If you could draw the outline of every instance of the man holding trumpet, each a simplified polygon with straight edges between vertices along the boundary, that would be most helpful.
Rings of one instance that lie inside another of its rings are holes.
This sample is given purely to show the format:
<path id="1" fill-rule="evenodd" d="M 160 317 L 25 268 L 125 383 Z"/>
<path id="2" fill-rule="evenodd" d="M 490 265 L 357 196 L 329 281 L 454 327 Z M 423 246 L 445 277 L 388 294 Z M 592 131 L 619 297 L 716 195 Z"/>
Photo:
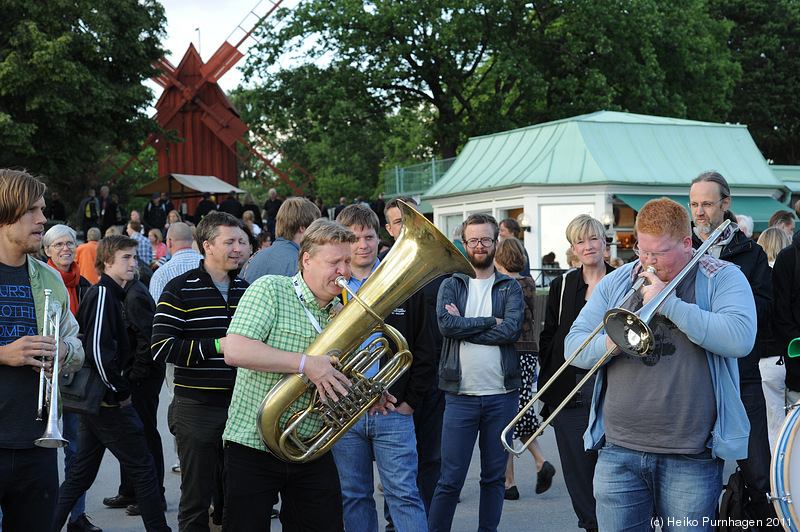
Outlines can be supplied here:
<path id="1" fill-rule="evenodd" d="M 747 454 L 749 423 L 740 398 L 737 358 L 746 356 L 753 347 L 756 333 L 755 302 L 747 280 L 736 266 L 703 254 L 694 264 L 689 214 L 684 207 L 666 197 L 649 201 L 640 211 L 635 224 L 636 243 L 634 250 L 640 259 L 607 275 L 597 286 L 565 339 L 565 352 L 574 353 L 611 308 L 617 307 L 636 278 L 644 277 L 648 281 L 638 293 L 626 300 L 622 307 L 635 312 L 652 301 L 648 309 L 660 307 L 648 324 L 654 341 L 643 357 L 626 354 L 617 346 L 637 339 L 630 333 L 616 345 L 606 333 L 595 336 L 573 363 L 589 370 L 611 349 L 614 356 L 598 370 L 588 428 L 584 436 L 585 448 L 600 450 L 593 484 L 600 530 L 648 530 L 657 523 L 665 530 L 711 530 L 721 488 L 724 459 L 743 459 Z M 651 265 L 656 273 L 642 270 Z"/>
<path id="2" fill-rule="evenodd" d="M 3 518 L 2 527 L 8 530 L 49 530 L 52 525 L 58 492 L 57 449 L 38 447 L 34 443 L 46 431 L 47 415 L 37 421 L 37 400 L 41 368 L 45 369 L 48 375 L 52 372 L 52 359 L 57 351 L 62 371 L 73 371 L 81 366 L 84 356 L 82 345 L 78 339 L 78 324 L 69 310 L 69 296 L 59 274 L 52 268 L 26 255 L 40 251 L 45 218 L 43 214 L 45 185 L 37 179 L 22 171 L 0 169 L 0 288 L 4 308 L 0 314 L 0 444 L 0 506 Z M 59 325 L 60 340 L 57 347 L 54 338 L 41 335 L 45 319 L 45 289 L 51 289 L 51 300 L 60 302 Z"/>

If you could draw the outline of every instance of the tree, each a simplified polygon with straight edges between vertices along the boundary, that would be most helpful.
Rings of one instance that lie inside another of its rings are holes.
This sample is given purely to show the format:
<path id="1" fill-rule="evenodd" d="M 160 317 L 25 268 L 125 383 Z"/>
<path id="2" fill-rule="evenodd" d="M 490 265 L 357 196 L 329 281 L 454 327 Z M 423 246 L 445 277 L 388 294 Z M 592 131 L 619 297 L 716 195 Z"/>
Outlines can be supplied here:
<path id="1" fill-rule="evenodd" d="M 610 3 L 587 0 L 554 0 L 532 3 L 518 0 L 369 0 L 308 0 L 295 9 L 279 32 L 264 31 L 262 44 L 248 62 L 248 76 L 268 77 L 270 68 L 280 58 L 299 52 L 313 61 L 328 61 L 333 69 L 358 73 L 370 97 L 390 116 L 395 109 L 435 110 L 428 127 L 442 157 L 453 157 L 469 137 L 604 109 L 624 110 L 721 121 L 729 109 L 728 100 L 739 72 L 725 44 L 731 24 L 705 14 L 705 0 L 625 0 Z M 338 87 L 326 85 L 316 88 L 322 99 L 333 102 L 335 97 L 349 97 L 349 92 L 337 93 Z"/>
<path id="2" fill-rule="evenodd" d="M 121 147 L 126 140 L 137 144 L 158 126 L 143 113 L 153 94 L 142 82 L 155 74 L 151 63 L 164 55 L 161 45 L 165 22 L 163 7 L 154 0 L 104 0 L 31 2 L 27 0 L 2 0 L 2 16 L 0 20 L 0 149 L 2 153 L 1 165 L 24 167 L 37 174 L 44 175 L 47 181 L 64 196 L 74 198 L 81 194 L 87 178 L 112 147 Z"/>
<path id="3" fill-rule="evenodd" d="M 800 100 L 793 94 L 800 81 L 800 58 L 796 52 L 800 47 L 800 5 L 790 0 L 712 0 L 708 9 L 714 17 L 735 23 L 728 42 L 728 46 L 734 59 L 742 66 L 743 76 L 732 94 L 732 109 L 727 118 L 731 122 L 745 123 L 765 157 L 779 164 L 800 164 Z"/>

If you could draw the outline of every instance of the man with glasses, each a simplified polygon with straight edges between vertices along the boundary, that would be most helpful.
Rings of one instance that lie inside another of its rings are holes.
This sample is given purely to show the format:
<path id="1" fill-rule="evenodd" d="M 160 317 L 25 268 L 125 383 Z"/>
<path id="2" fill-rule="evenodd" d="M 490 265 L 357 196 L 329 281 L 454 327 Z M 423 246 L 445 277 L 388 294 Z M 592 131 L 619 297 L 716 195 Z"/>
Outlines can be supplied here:
<path id="1" fill-rule="evenodd" d="M 648 322 L 654 336 L 653 349 L 644 357 L 627 355 L 618 350 L 597 373 L 588 428 L 583 438 L 587 449 L 599 450 L 593 483 L 599 530 L 649 530 L 656 522 L 665 530 L 713 530 L 713 520 L 721 488 L 724 460 L 747 457 L 748 420 L 739 395 L 738 368 L 735 358 L 746 356 L 752 348 L 756 332 L 755 307 L 750 287 L 738 268 L 705 254 L 664 301 L 659 312 Z M 658 295 L 689 263 L 693 255 L 689 214 L 681 205 L 665 197 L 647 202 L 640 211 L 635 223 L 637 260 L 606 275 L 592 293 L 565 339 L 565 353 L 573 353 L 602 321 L 606 310 L 619 306 L 630 287 L 641 276 L 650 282 L 622 306 L 634 312 Z M 603 333 L 596 335 L 572 364 L 588 370 L 615 344 Z M 643 271 L 646 266 L 655 267 L 655 273 Z"/>
<path id="2" fill-rule="evenodd" d="M 754 347 L 747 356 L 738 360 L 741 395 L 751 427 L 748 448 L 747 458 L 739 461 L 752 505 L 752 517 L 762 520 L 761 530 L 781 530 L 780 526 L 770 527 L 766 524 L 777 523 L 774 507 L 767 500 L 766 494 L 770 489 L 769 477 L 770 455 L 766 415 L 766 407 L 758 364 L 761 356 L 761 338 L 757 337 Z M 758 326 L 758 330 L 768 330 L 772 315 L 773 293 L 767 256 L 763 249 L 741 231 L 733 222 L 708 252 L 711 256 L 737 264 L 748 281 L 755 301 Z M 731 202 L 730 189 L 726 180 L 719 172 L 709 171 L 701 174 L 692 181 L 689 206 L 694 222 L 693 246 L 698 248 L 727 216 L 735 220 L 728 211 Z"/>
<path id="3" fill-rule="evenodd" d="M 444 338 L 439 370 L 439 387 L 446 392 L 442 431 L 441 476 L 431 503 L 428 525 L 430 531 L 450 530 L 459 496 L 465 480 L 476 438 L 480 437 L 481 466 L 479 530 L 496 530 L 500 520 L 505 492 L 505 472 L 508 456 L 498 436 L 517 413 L 521 380 L 518 355 L 515 344 L 521 333 L 524 308 L 522 288 L 515 280 L 495 270 L 494 261 L 499 228 L 495 219 L 490 215 L 478 213 L 469 216 L 463 225 L 462 235 L 468 258 L 474 269 L 475 279 L 457 273 L 445 280 L 440 287 L 437 305 L 437 317 L 440 330 Z"/>

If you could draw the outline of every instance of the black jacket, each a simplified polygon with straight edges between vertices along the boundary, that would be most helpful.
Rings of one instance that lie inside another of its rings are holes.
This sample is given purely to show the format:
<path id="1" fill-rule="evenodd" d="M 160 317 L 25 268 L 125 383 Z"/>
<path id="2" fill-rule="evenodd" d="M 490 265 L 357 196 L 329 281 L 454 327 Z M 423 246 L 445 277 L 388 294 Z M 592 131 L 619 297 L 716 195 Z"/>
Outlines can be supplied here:
<path id="1" fill-rule="evenodd" d="M 123 375 L 123 370 L 131 364 L 131 353 L 125 332 L 125 323 L 122 313 L 123 288 L 104 273 L 98 282 L 89 288 L 80 305 L 76 317 L 83 335 L 82 340 L 86 357 L 98 373 L 108 389 L 104 397 L 104 402 L 112 406 L 130 397 L 130 386 L 127 377 Z"/>
<path id="2" fill-rule="evenodd" d="M 748 237 L 741 231 L 737 230 L 734 234 L 732 240 L 723 247 L 719 258 L 737 265 L 748 280 L 754 296 L 759 330 L 769 326 L 772 318 L 773 298 L 773 290 L 767 256 L 763 249 L 754 241 Z M 740 382 L 761 382 L 758 364 L 760 357 L 762 337 L 758 335 L 752 351 L 745 357 L 738 359 L 740 378 Z M 693 233 L 693 247 L 698 248 L 704 243 Z"/>
<path id="3" fill-rule="evenodd" d="M 435 370 L 436 346 L 431 330 L 425 296 L 422 292 L 418 291 L 395 309 L 385 320 L 387 324 L 397 329 L 407 341 L 413 359 L 410 367 L 388 391 L 397 398 L 397 404 L 405 402 L 415 410 L 427 391 L 435 384 Z M 396 346 L 392 345 L 393 350 L 396 354 Z"/>
<path id="4" fill-rule="evenodd" d="M 573 323 L 586 303 L 586 292 L 588 287 L 583 278 L 581 267 L 562 276 L 556 277 L 551 283 L 545 311 L 545 323 L 539 337 L 539 358 L 540 368 L 538 378 L 538 390 L 542 388 L 565 362 L 564 341 Z M 541 399 L 545 404 L 554 408 L 562 402 L 587 371 L 573 366 L 568 366 L 553 384 L 542 394 Z M 615 269 L 606 263 L 606 275 Z M 567 281 L 563 288 L 563 301 L 562 298 L 562 282 Z M 591 398 L 580 398 L 584 401 L 591 401 Z M 561 303 L 561 311 L 559 317 L 559 307 Z"/>
<path id="5" fill-rule="evenodd" d="M 779 253 L 773 266 L 772 275 L 772 280 L 774 291 L 774 311 L 772 321 L 772 330 L 776 353 L 786 355 L 788 346 L 791 340 L 800 337 L 800 298 L 793 296 L 795 272 L 797 268 L 797 256 L 800 251 L 800 232 L 793 234 L 792 245 L 784 249 Z M 800 359 L 784 356 L 786 367 L 786 387 L 794 391 L 800 391 Z"/>
<path id="6" fill-rule="evenodd" d="M 123 317 L 126 323 L 126 331 L 133 355 L 125 372 L 130 382 L 136 384 L 140 383 L 152 375 L 163 375 L 165 371 L 165 362 L 152 360 L 150 345 L 155 309 L 155 304 L 151 295 L 142 282 L 136 278 L 124 285 L 123 308 Z"/>

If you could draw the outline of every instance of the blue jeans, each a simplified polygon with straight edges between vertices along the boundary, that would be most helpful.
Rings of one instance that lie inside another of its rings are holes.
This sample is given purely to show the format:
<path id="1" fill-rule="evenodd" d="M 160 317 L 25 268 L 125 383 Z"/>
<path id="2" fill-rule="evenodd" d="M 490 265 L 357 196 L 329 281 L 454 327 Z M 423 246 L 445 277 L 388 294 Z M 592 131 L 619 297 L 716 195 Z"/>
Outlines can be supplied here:
<path id="1" fill-rule="evenodd" d="M 481 396 L 469 396 L 447 393 L 442 430 L 441 475 L 431 505 L 428 525 L 430 532 L 450 530 L 459 496 L 467 475 L 476 438 L 479 444 L 481 465 L 479 517 L 478 531 L 495 531 L 501 518 L 505 488 L 505 470 L 509 456 L 500 440 L 500 434 L 518 412 L 519 392 L 514 391 L 504 394 Z"/>
<path id="2" fill-rule="evenodd" d="M 70 412 L 64 411 L 62 416 L 63 418 L 63 437 L 71 443 L 63 449 L 65 453 L 64 466 L 65 478 L 69 473 L 69 469 L 74 460 L 77 453 L 77 445 L 79 418 L 78 414 Z M 85 491 L 77 500 L 71 511 L 70 518 L 70 522 L 77 520 L 81 515 L 85 513 Z"/>
<path id="3" fill-rule="evenodd" d="M 369 532 L 378 532 L 378 523 L 376 505 L 373 495 L 374 487 L 372 460 L 374 456 L 384 490 L 384 496 L 390 510 L 396 530 L 400 532 L 426 530 L 426 514 L 417 486 L 417 469 L 418 461 L 413 416 L 391 411 L 386 417 L 378 413 L 372 416 L 364 415 L 332 448 L 342 487 L 344 522 L 345 530 L 357 530 Z"/>
<path id="4" fill-rule="evenodd" d="M 156 477 L 155 463 L 147 448 L 143 432 L 143 426 L 131 403 L 125 406 L 111 407 L 101 407 L 98 415 L 81 415 L 78 433 L 78 453 L 70 469 L 70 474 L 60 486 L 53 530 L 61 530 L 74 503 L 94 482 L 100 467 L 105 450 L 110 450 L 131 477 L 146 531 L 169 531 L 165 517 Z"/>
<path id="5" fill-rule="evenodd" d="M 664 532 L 706 530 L 713 530 L 712 523 L 722 484 L 723 460 L 712 458 L 710 448 L 696 455 L 662 454 L 636 451 L 612 444 L 606 444 L 599 452 L 594 478 L 594 492 L 599 530 L 652 532 L 654 523 L 660 523 Z"/>

